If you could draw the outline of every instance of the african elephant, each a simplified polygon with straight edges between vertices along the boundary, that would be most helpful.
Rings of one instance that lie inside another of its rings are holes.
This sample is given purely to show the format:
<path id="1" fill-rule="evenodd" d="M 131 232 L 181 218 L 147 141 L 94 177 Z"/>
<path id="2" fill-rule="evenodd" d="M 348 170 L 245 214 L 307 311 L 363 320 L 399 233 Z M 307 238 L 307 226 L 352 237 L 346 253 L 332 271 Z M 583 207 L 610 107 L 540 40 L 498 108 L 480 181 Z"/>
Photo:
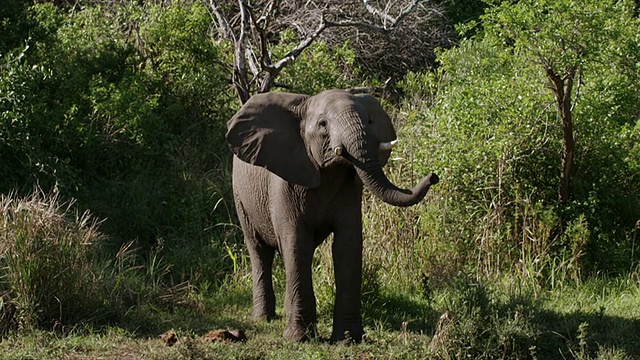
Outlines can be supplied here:
<path id="1" fill-rule="evenodd" d="M 439 181 L 438 176 L 432 173 L 411 190 L 400 189 L 389 181 L 382 169 L 389 158 L 396 136 L 391 120 L 377 101 L 369 95 L 354 95 L 344 90 L 329 90 L 313 96 L 288 93 L 268 93 L 255 95 L 229 120 L 226 138 L 234 155 L 232 179 L 235 204 L 251 261 L 253 286 L 253 317 L 258 320 L 275 318 L 275 297 L 272 284 L 272 267 L 275 250 L 279 251 L 284 262 L 286 277 L 285 310 L 288 321 L 283 336 L 297 342 L 315 336 L 316 304 L 312 283 L 312 259 L 315 249 L 329 234 L 334 233 L 332 252 L 336 290 L 332 342 L 343 340 L 346 334 L 355 341 L 361 341 L 363 334 L 361 313 L 362 240 L 361 202 L 363 185 L 384 202 L 397 206 L 410 206 L 422 200 L 431 186 Z"/>

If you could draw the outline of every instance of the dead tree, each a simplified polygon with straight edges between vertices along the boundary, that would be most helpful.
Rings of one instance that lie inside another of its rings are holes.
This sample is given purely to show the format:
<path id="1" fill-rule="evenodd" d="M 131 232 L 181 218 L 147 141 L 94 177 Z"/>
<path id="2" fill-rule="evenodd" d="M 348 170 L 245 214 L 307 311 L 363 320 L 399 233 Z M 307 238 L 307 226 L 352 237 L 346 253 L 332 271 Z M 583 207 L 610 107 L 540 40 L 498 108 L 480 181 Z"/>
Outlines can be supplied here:
<path id="1" fill-rule="evenodd" d="M 416 49 L 416 38 L 422 38 L 429 34 L 422 32 L 428 20 L 441 14 L 425 0 L 382 1 L 370 0 L 349 0 L 345 1 L 331 0 L 318 1 L 308 0 L 265 0 L 261 1 L 239 0 L 206 0 L 214 22 L 221 36 L 233 44 L 234 52 L 233 74 L 232 83 L 241 102 L 246 102 L 253 93 L 268 92 L 273 88 L 278 75 L 315 41 L 321 38 L 333 45 L 349 40 L 353 45 L 375 49 L 380 38 L 387 38 L 390 43 L 398 43 L 391 38 L 399 33 L 399 29 L 411 30 L 416 34 L 400 33 L 405 35 L 401 41 L 407 44 L 406 49 Z M 291 28 L 298 36 L 300 42 L 281 58 L 275 58 L 270 51 L 270 46 L 278 42 L 278 33 Z M 394 52 L 388 56 L 398 55 Z M 381 42 L 379 47 L 384 47 Z"/>

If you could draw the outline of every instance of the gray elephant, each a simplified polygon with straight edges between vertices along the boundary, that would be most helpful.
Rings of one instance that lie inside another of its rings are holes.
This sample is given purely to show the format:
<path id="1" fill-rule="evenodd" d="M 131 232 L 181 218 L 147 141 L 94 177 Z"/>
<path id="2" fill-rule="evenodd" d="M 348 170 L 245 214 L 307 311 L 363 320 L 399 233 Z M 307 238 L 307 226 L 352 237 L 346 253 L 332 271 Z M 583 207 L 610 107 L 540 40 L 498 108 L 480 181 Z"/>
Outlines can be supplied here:
<path id="1" fill-rule="evenodd" d="M 253 317 L 258 320 L 275 318 L 275 297 L 272 284 L 272 267 L 275 251 L 281 253 L 286 273 L 285 310 L 288 322 L 283 337 L 300 342 L 316 335 L 316 303 L 312 283 L 312 257 L 317 246 L 330 234 L 334 235 L 332 247 L 336 291 L 332 342 L 344 340 L 346 335 L 354 341 L 361 341 L 363 334 L 361 311 L 362 243 L 362 226 L 361 203 L 363 185 L 384 202 L 397 206 L 410 206 L 422 200 L 430 187 L 438 182 L 438 176 L 432 173 L 411 190 L 400 189 L 388 180 L 382 170 L 397 139 L 390 118 L 375 99 L 366 95 L 356 95 L 340 90 L 329 90 L 313 96 L 287 93 L 266 93 L 253 96 L 228 122 L 227 141 L 233 153 L 233 192 L 238 215 L 251 260 L 253 283 Z"/>

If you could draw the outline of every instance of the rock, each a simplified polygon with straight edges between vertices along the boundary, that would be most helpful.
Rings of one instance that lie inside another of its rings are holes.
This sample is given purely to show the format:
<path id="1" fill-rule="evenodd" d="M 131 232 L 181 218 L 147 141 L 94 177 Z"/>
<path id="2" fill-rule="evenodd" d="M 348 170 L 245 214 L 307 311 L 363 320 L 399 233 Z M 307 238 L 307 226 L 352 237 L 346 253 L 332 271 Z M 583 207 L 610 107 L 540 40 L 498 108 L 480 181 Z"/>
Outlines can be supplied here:
<path id="1" fill-rule="evenodd" d="M 164 344 L 169 347 L 175 345 L 178 341 L 178 337 L 176 333 L 172 328 L 160 336 Z"/>
<path id="2" fill-rule="evenodd" d="M 213 330 L 204 335 L 202 339 L 206 342 L 235 342 L 246 341 L 247 339 L 245 332 L 241 329 L 231 330 L 217 329 L 219 330 Z"/>

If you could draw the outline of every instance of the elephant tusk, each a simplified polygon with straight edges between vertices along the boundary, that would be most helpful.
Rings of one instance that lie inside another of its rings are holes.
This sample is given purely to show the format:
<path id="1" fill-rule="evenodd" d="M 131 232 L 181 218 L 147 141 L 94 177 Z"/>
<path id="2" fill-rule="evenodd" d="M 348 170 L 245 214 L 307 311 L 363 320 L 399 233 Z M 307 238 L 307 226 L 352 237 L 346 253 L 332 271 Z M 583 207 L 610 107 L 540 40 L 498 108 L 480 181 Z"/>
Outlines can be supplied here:
<path id="1" fill-rule="evenodd" d="M 334 148 L 334 151 L 335 155 L 340 156 L 343 154 L 343 148 L 340 146 L 338 146 Z"/>
<path id="2" fill-rule="evenodd" d="M 390 150 L 397 144 L 398 140 L 397 139 L 390 142 L 386 142 L 380 143 L 379 148 L 379 150 L 384 151 Z"/>

